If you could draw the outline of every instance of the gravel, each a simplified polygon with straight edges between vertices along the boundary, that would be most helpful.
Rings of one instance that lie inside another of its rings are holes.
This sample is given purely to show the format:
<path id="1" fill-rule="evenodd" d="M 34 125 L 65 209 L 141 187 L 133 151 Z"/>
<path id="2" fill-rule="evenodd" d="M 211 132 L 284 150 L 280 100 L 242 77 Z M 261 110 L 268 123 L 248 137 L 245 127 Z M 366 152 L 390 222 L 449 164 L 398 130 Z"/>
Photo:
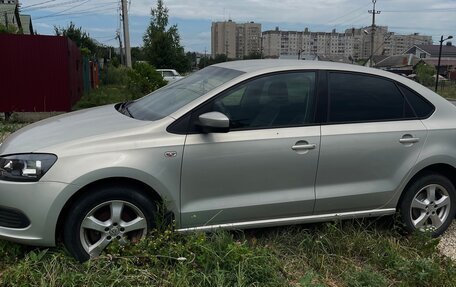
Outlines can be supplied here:
<path id="1" fill-rule="evenodd" d="M 452 260 L 456 260 L 456 221 L 453 222 L 453 223 L 448 229 L 442 236 L 438 246 L 439 251 L 444 255 L 452 259 Z"/>

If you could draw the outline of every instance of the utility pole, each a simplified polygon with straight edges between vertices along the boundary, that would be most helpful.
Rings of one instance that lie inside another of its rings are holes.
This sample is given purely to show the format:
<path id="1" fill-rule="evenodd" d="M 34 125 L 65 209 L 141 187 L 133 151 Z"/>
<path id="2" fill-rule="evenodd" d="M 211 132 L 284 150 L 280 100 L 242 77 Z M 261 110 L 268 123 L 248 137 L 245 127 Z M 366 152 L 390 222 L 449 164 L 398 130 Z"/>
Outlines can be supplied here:
<path id="1" fill-rule="evenodd" d="M 123 48 L 122 45 L 122 41 L 120 36 L 120 32 L 118 30 L 116 33 L 116 37 L 119 41 L 120 58 L 121 65 L 124 65 Z"/>
<path id="2" fill-rule="evenodd" d="M 370 63 L 370 67 L 374 66 L 373 65 L 374 48 L 375 30 L 375 15 L 381 13 L 381 11 L 379 11 L 375 10 L 375 7 L 377 0 L 372 0 L 373 6 L 373 10 L 368 10 L 368 13 L 373 15 L 372 16 L 371 35 L 371 48 Z"/>
<path id="3" fill-rule="evenodd" d="M 442 34 L 440 41 L 439 40 L 440 44 L 439 51 L 438 64 L 436 74 L 435 91 L 436 93 L 438 89 L 439 76 L 441 60 L 442 48 L 444 40 L 445 41 L 453 38 L 453 36 L 448 36 L 448 37 L 444 39 L 444 37 Z"/>
<path id="4" fill-rule="evenodd" d="M 130 45 L 129 28 L 128 17 L 127 4 L 127 0 L 121 0 L 122 8 L 123 32 L 124 30 L 125 58 L 126 66 L 130 68 L 132 67 L 131 56 L 131 49 Z"/>

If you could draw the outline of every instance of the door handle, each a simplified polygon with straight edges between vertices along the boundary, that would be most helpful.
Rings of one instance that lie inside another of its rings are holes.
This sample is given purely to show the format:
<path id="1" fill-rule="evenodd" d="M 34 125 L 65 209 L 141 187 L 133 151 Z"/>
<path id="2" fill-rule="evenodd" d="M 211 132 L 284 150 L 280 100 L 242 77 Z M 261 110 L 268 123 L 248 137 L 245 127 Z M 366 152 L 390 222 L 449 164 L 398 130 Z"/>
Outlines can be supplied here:
<path id="1" fill-rule="evenodd" d="M 307 150 L 311 150 L 316 148 L 316 144 L 296 144 L 291 147 L 292 150 L 297 151 Z"/>
<path id="2" fill-rule="evenodd" d="M 409 137 L 405 137 L 407 138 L 401 138 L 399 141 L 400 143 L 405 144 L 411 144 L 419 142 L 419 138 Z"/>

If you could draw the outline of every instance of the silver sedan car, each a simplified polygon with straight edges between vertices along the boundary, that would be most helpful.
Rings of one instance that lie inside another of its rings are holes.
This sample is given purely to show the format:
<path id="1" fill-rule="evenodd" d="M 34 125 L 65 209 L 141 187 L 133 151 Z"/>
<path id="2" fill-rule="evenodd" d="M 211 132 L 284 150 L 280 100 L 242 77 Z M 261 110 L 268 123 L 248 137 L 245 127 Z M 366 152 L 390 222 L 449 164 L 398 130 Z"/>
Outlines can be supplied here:
<path id="1" fill-rule="evenodd" d="M 399 212 L 407 231 L 430 230 L 435 236 L 443 233 L 456 215 L 456 107 L 428 89 L 403 77 L 379 70 L 357 66 L 325 62 L 273 60 L 233 61 L 211 66 L 135 101 L 89 109 L 59 116 L 35 123 L 11 135 L 0 147 L 0 238 L 33 245 L 53 246 L 60 237 L 71 254 L 81 261 L 98 256 L 112 240 L 127 244 L 141 239 L 156 223 L 157 216 L 165 214 L 174 218 L 177 231 L 210 230 L 217 228 L 248 228 L 362 217 L 381 216 Z"/>

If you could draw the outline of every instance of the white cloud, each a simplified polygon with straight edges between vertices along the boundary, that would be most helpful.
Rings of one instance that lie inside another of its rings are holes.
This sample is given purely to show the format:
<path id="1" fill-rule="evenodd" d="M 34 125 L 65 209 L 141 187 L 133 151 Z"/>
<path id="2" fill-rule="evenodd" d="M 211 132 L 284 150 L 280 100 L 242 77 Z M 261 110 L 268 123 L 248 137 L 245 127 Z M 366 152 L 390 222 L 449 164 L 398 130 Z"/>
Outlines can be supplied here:
<path id="1" fill-rule="evenodd" d="M 210 25 L 202 25 L 201 22 L 222 21 L 230 18 L 237 22 L 253 21 L 263 24 L 263 30 L 272 29 L 276 25 L 285 30 L 302 30 L 307 26 L 313 31 L 329 31 L 334 28 L 340 31 L 353 26 L 358 27 L 370 25 L 372 16 L 366 11 L 372 9 L 371 0 L 242 0 L 219 1 L 199 0 L 164 0 L 165 5 L 169 10 L 169 16 L 173 19 L 181 22 L 187 20 L 197 20 L 199 24 L 189 29 L 180 29 L 183 43 L 187 49 L 203 49 L 210 44 Z M 456 0 L 450 0 L 383 0 L 377 0 L 377 9 L 383 12 L 376 17 L 377 25 L 389 26 L 391 31 L 399 33 L 411 33 L 418 32 L 422 34 L 431 35 L 436 39 L 442 35 L 456 35 Z M 38 26 L 47 23 L 56 23 L 64 25 L 75 17 L 80 25 L 94 27 L 98 15 L 109 13 L 114 19 L 118 18 L 117 4 L 112 0 L 83 0 L 74 4 L 43 9 L 25 10 L 25 14 L 31 12 L 33 18 L 39 21 Z M 130 15 L 135 16 L 149 17 L 151 8 L 155 8 L 157 0 L 131 0 Z M 137 36 L 136 42 L 141 42 L 141 37 L 146 27 L 141 18 L 131 17 L 131 31 Z M 70 8 L 66 13 L 81 13 L 70 17 L 51 17 L 38 20 L 37 16 L 61 12 Z M 24 0 L 23 7 L 43 2 L 43 0 Z M 68 2 L 67 0 L 56 0 L 48 4 Z M 102 28 L 108 27 L 104 24 Z M 80 3 L 85 3 L 77 7 Z"/>
<path id="2" fill-rule="evenodd" d="M 196 50 L 192 47 L 200 47 L 200 49 L 205 49 L 209 52 L 210 51 L 210 47 L 208 47 L 208 43 L 210 43 L 211 36 L 211 32 L 203 32 L 199 33 L 195 36 L 190 37 L 186 37 L 184 34 L 182 40 L 182 45 L 184 46 L 186 50 L 192 51 Z M 201 48 L 204 47 L 206 48 Z"/>
<path id="3" fill-rule="evenodd" d="M 234 0 L 223 2 L 219 1 L 197 0 L 165 0 L 164 3 L 168 7 L 170 16 L 186 19 L 224 20 L 230 18 L 237 21 L 275 22 L 325 24 L 342 15 L 349 14 L 345 17 L 343 17 L 339 20 L 348 20 L 352 17 L 363 14 L 368 15 L 367 10 L 371 8 L 371 2 L 367 0 L 285 0 L 281 1 L 273 0 Z M 448 9 L 456 9 L 456 2 L 449 0 L 415 0 L 412 6 L 410 0 L 379 0 L 376 7 L 381 10 L 423 10 L 443 8 Z M 131 6 L 131 14 L 146 16 L 150 14 L 150 9 L 156 6 L 156 1 L 144 0 L 133 0 Z M 404 19 L 412 19 L 416 21 L 417 17 L 416 13 L 396 13 L 396 22 L 400 22 Z M 436 20 L 437 13 L 428 13 L 433 15 L 434 20 Z M 448 11 L 449 14 L 454 14 L 456 11 Z M 351 13 L 349 13 L 354 10 L 358 10 Z"/>

